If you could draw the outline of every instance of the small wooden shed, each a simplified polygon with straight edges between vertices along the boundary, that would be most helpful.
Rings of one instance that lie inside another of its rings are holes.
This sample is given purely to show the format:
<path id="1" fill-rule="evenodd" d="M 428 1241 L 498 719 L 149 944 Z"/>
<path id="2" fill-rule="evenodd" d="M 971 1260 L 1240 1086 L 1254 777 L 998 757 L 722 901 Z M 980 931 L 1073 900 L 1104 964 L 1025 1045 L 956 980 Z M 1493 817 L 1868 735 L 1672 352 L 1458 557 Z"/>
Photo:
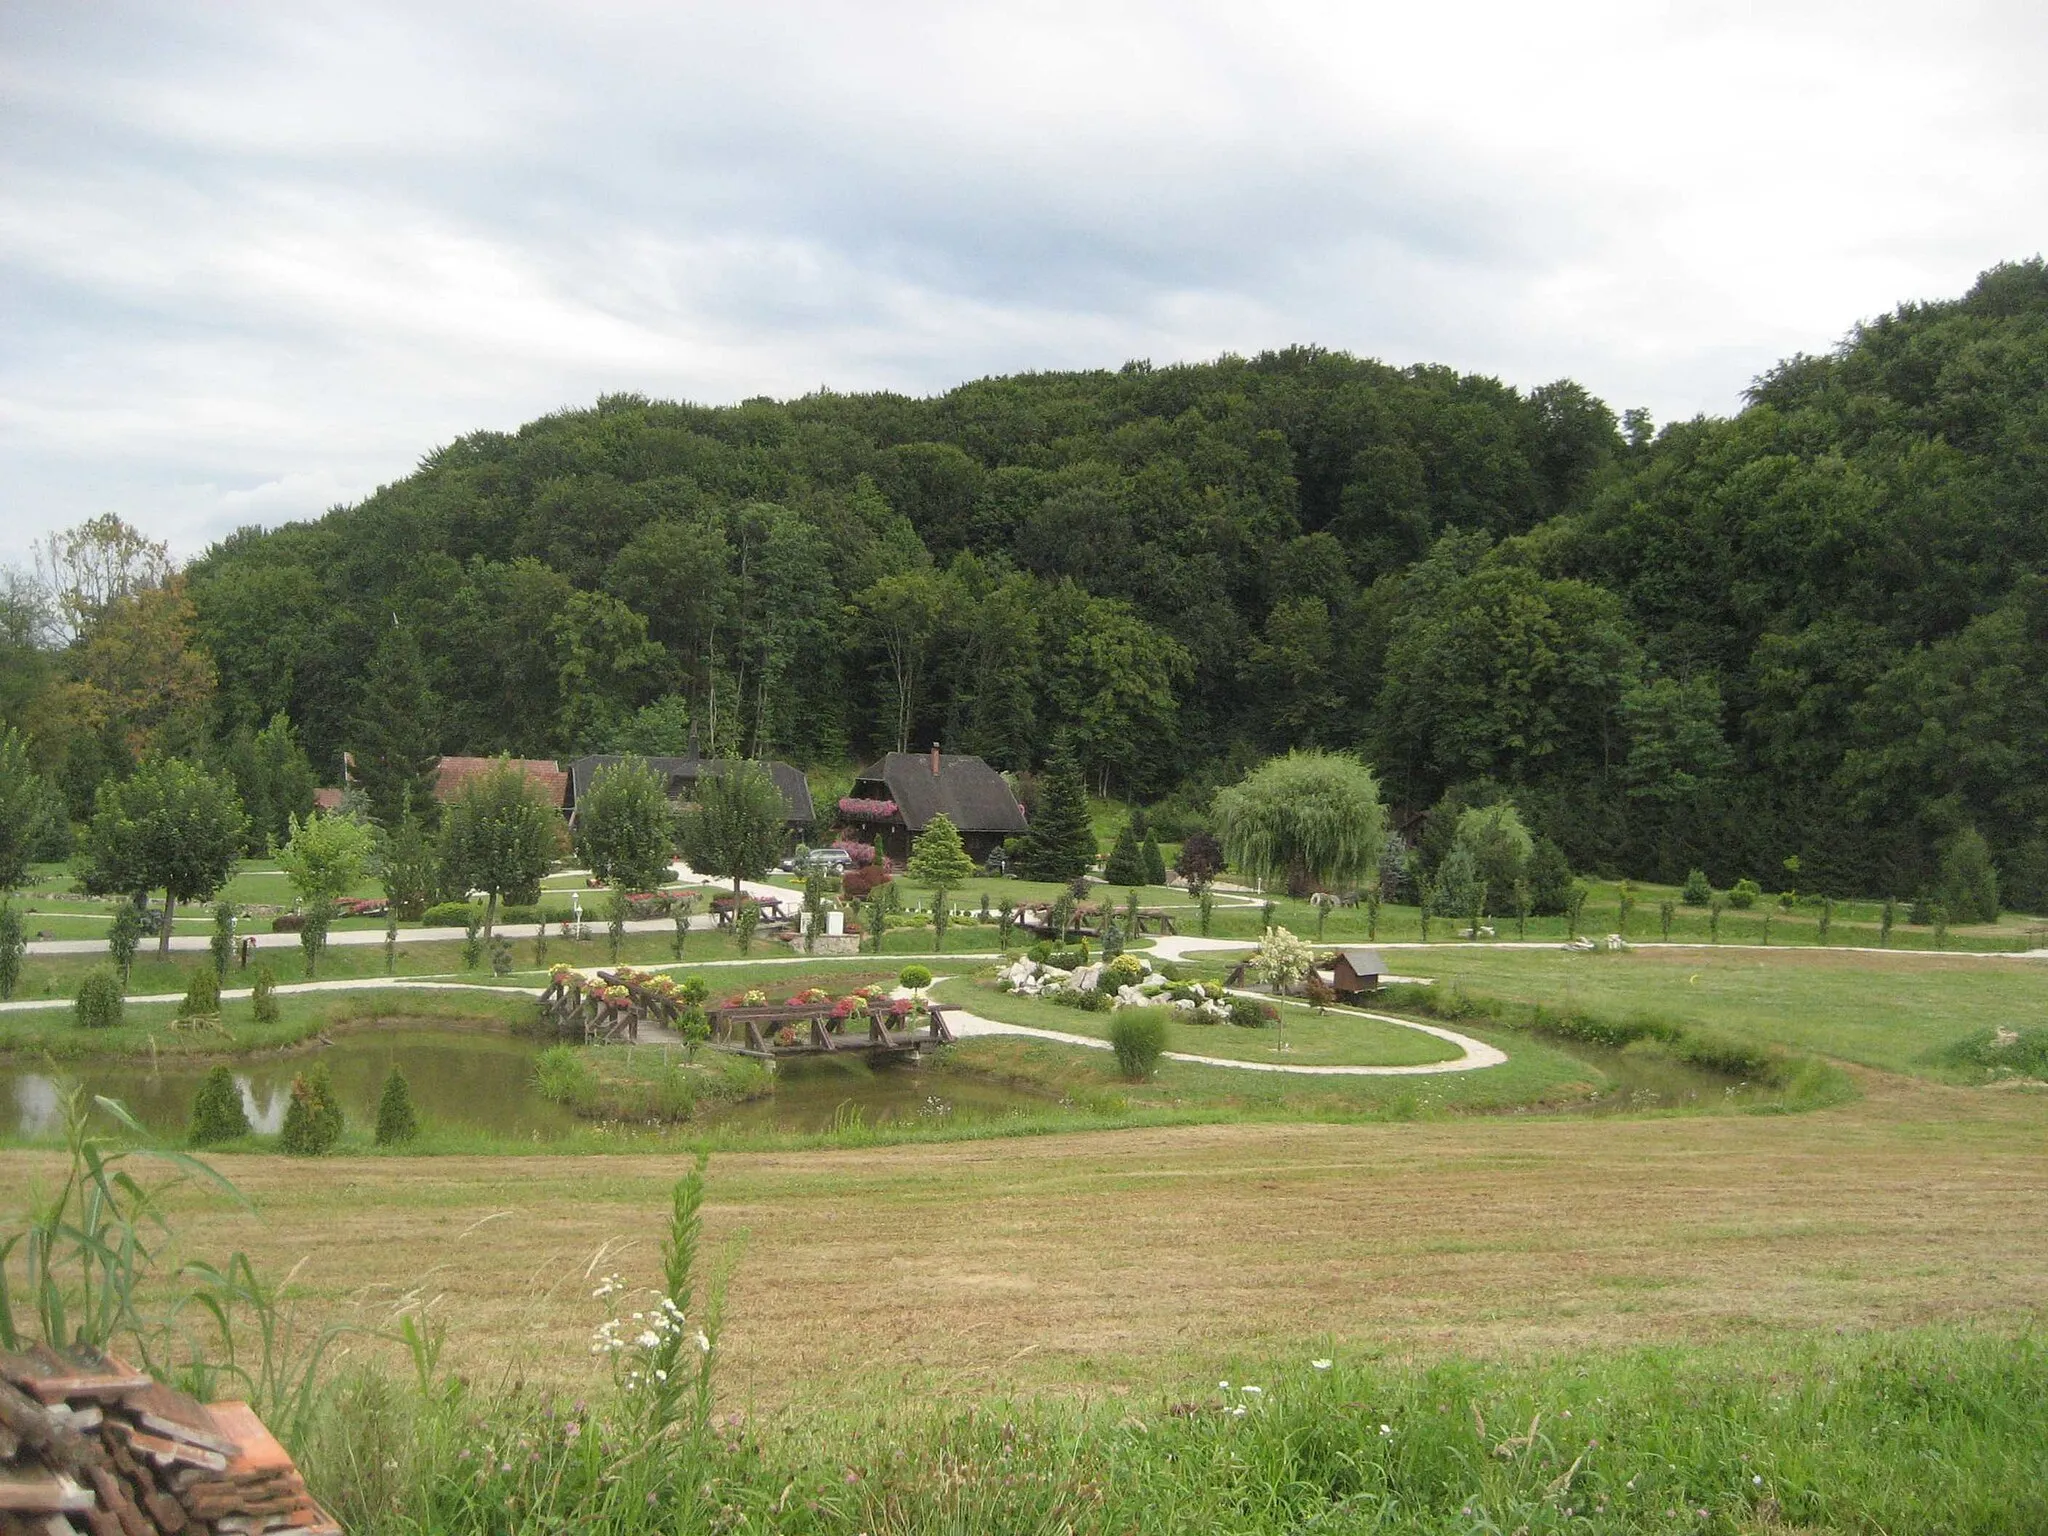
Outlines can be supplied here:
<path id="1" fill-rule="evenodd" d="M 1383 959 L 1376 949 L 1364 947 L 1345 947 L 1338 950 L 1331 965 L 1332 989 L 1340 999 L 1352 998 L 1379 989 L 1385 970 Z"/>

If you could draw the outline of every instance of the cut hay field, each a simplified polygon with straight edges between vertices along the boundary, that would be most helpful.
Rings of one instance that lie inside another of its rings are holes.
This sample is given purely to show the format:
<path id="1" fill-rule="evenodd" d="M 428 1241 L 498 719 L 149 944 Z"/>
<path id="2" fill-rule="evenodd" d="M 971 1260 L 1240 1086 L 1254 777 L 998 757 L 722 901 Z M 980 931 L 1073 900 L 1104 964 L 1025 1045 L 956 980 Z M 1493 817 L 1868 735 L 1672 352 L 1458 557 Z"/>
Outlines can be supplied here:
<path id="1" fill-rule="evenodd" d="M 2031 1330 L 2048 1307 L 2048 1094 L 1975 1090 L 1865 1073 L 1863 1098 L 1807 1115 L 1614 1119 L 1504 1118 L 1399 1124 L 1237 1124 L 864 1150 L 725 1154 L 712 1163 L 709 1232 L 740 1244 L 727 1318 L 725 1390 L 741 1402 L 854 1398 L 888 1383 L 926 1393 L 1167 1387 L 1229 1371 L 1234 1360 L 1319 1353 L 1510 1357 L 1650 1341 L 1786 1343 L 1795 1335 L 1952 1322 Z M 310 1313 L 380 1324 L 403 1299 L 432 1299 L 468 1376 L 578 1381 L 590 1375 L 591 1273 L 653 1279 L 668 1189 L 684 1163 L 661 1156 L 291 1160 L 237 1155 L 219 1160 L 261 1215 L 180 1199 L 182 1244 L 195 1255 L 243 1248 L 276 1273 L 294 1267 Z M 8 1153 L 9 1182 L 56 1168 L 47 1154 Z"/>

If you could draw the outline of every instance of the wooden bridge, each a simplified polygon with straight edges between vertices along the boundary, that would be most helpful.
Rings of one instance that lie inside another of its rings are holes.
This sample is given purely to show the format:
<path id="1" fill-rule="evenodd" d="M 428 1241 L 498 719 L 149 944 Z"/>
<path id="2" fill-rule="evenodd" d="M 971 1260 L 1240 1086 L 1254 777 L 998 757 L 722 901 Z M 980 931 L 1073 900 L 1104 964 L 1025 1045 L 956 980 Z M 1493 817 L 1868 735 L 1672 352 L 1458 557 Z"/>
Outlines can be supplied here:
<path id="1" fill-rule="evenodd" d="M 895 1014 L 871 1011 L 839 1017 L 834 1002 L 810 1004 L 776 1004 L 709 1009 L 713 1047 L 764 1060 L 823 1055 L 910 1056 L 954 1042 L 939 1006 L 927 1005 L 923 1026 L 913 1024 L 914 1015 L 903 1017 L 899 1028 Z"/>

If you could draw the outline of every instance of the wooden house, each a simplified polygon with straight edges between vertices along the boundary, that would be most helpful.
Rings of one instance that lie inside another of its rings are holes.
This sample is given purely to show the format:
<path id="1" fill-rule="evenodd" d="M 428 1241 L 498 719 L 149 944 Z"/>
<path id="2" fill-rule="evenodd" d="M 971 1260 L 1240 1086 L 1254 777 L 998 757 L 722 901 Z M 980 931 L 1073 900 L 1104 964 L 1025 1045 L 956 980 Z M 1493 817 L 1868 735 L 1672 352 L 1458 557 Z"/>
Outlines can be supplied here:
<path id="1" fill-rule="evenodd" d="M 1024 812 L 1004 777 L 977 755 L 943 754 L 935 744 L 928 753 L 893 752 L 862 770 L 847 797 L 838 802 L 839 823 L 856 839 L 873 842 L 880 852 L 900 865 L 908 859 L 912 842 L 937 814 L 945 814 L 959 831 L 967 853 L 981 863 L 1007 838 L 1021 834 L 1027 825 Z"/>
<path id="2" fill-rule="evenodd" d="M 1332 989 L 1340 999 L 1354 998 L 1379 990 L 1385 970 L 1383 959 L 1376 949 L 1364 947 L 1347 947 L 1339 949 L 1329 967 Z"/>
<path id="3" fill-rule="evenodd" d="M 503 763 L 520 772 L 545 804 L 559 811 L 565 811 L 568 777 L 557 763 L 551 760 L 528 760 L 465 756 L 443 756 L 436 763 L 433 793 L 437 802 L 446 805 L 455 800 L 469 783 L 490 773 Z"/>

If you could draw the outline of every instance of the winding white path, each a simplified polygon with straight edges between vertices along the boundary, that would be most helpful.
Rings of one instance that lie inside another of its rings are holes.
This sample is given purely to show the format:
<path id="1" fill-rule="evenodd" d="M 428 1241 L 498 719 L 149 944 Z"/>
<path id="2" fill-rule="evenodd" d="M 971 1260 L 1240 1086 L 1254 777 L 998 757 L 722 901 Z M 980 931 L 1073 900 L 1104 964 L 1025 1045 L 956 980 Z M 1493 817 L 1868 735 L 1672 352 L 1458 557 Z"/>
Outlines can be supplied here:
<path id="1" fill-rule="evenodd" d="M 1359 1010 L 1331 1009 L 1331 1013 L 1365 1019 L 1425 1033 L 1458 1047 L 1464 1054 L 1450 1061 L 1407 1065 L 1307 1065 L 1219 1057 L 1166 1051 L 1165 1059 L 1204 1066 L 1305 1076 L 1419 1076 L 1471 1071 L 1504 1064 L 1509 1058 L 1498 1048 L 1446 1028 Z M 957 1037 L 1016 1035 L 1096 1049 L 1112 1049 L 1109 1041 L 1095 1037 L 1013 1024 L 987 1018 L 952 1005 L 944 1005 L 946 1024 Z M 1269 1001 L 1262 994 L 1240 993 Z"/>

